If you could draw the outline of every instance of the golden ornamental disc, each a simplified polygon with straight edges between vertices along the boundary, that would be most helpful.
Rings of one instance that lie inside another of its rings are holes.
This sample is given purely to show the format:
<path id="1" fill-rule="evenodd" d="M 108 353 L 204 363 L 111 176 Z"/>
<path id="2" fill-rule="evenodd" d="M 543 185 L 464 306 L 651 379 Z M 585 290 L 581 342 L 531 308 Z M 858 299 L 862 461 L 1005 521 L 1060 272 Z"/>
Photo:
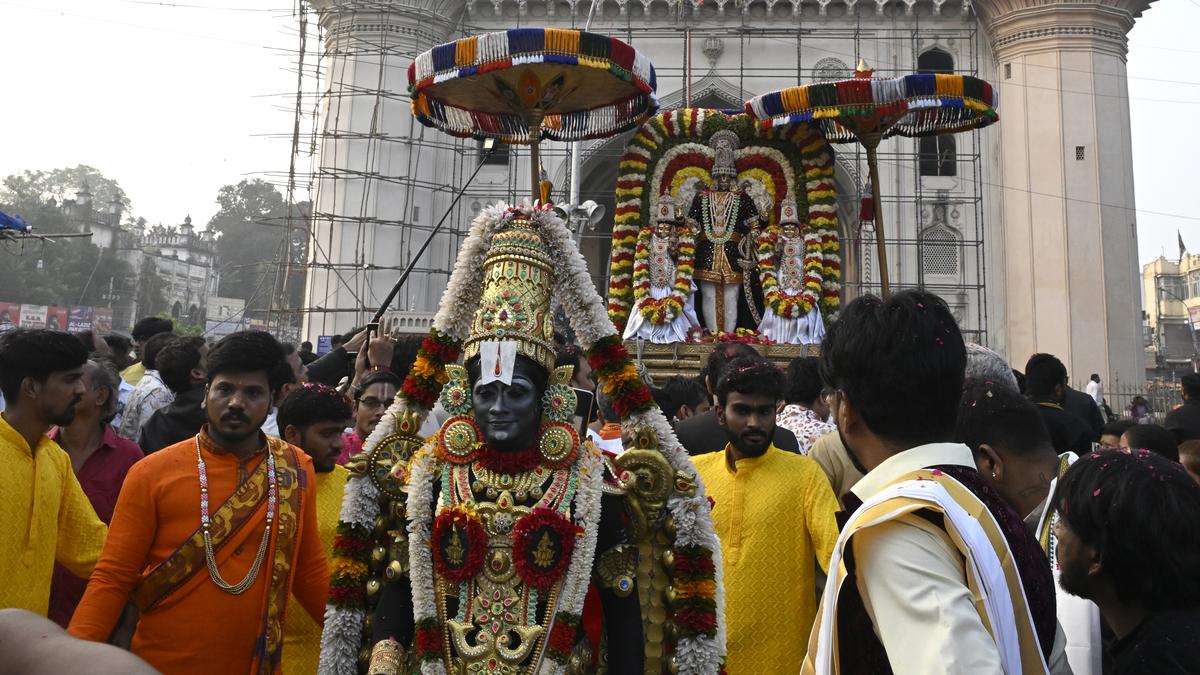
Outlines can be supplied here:
<path id="1" fill-rule="evenodd" d="M 565 424 L 557 423 L 553 423 L 543 426 L 539 441 L 539 449 L 542 455 L 550 462 L 560 462 L 573 452 L 578 441 L 577 437 L 573 430 Z"/>
<path id="2" fill-rule="evenodd" d="M 392 471 L 397 463 L 410 457 L 412 451 L 410 446 L 415 440 L 418 446 L 421 440 L 399 433 L 392 433 L 380 440 L 367 455 L 367 463 L 366 472 L 373 484 L 382 492 L 395 499 L 401 499 L 405 497 L 401 483 L 398 479 L 392 476 Z"/>
<path id="3" fill-rule="evenodd" d="M 441 442 L 442 448 L 450 457 L 458 459 L 465 459 L 473 453 L 479 441 L 479 430 L 474 421 L 468 417 L 462 416 L 447 421 L 441 431 Z"/>

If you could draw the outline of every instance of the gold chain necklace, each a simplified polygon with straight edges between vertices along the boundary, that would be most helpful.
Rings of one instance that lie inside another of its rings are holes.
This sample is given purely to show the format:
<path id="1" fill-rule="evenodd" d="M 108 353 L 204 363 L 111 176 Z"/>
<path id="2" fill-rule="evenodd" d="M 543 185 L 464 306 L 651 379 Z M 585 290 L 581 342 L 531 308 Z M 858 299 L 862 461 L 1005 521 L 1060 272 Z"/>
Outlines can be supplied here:
<path id="1" fill-rule="evenodd" d="M 221 590 L 234 595 L 243 593 L 254 584 L 264 560 L 272 526 L 277 500 L 278 478 L 276 471 L 275 459 L 268 443 L 267 450 L 268 498 L 265 529 L 256 556 L 245 578 L 236 584 L 231 584 L 223 579 L 216 563 L 211 539 L 206 465 L 202 457 L 198 434 L 195 441 L 201 492 L 201 521 L 207 567 L 212 580 Z"/>

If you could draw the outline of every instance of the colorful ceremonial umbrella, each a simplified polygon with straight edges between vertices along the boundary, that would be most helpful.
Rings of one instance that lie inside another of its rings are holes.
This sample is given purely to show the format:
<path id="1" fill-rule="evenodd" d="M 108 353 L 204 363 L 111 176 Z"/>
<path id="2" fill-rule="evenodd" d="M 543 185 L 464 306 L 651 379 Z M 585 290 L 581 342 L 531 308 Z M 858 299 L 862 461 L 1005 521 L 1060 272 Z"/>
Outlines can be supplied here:
<path id="1" fill-rule="evenodd" d="M 877 149 L 882 139 L 895 135 L 914 137 L 954 133 L 988 126 L 998 120 L 992 86 L 979 78 L 952 74 L 914 74 L 893 78 L 876 78 L 861 59 L 853 79 L 797 86 L 755 97 L 746 103 L 746 110 L 765 128 L 795 123 L 806 123 L 819 127 L 830 142 L 860 142 L 866 150 L 877 226 L 876 237 L 882 291 L 885 296 L 890 293 L 880 194 Z"/>
<path id="2" fill-rule="evenodd" d="M 473 36 L 440 45 L 418 56 L 408 71 L 413 113 L 420 122 L 459 137 L 492 138 L 507 144 L 530 144 L 532 199 L 539 197 L 539 143 L 543 138 L 560 141 L 574 141 L 611 136 L 637 126 L 657 111 L 655 68 L 645 56 L 621 40 L 577 30 L 526 28 Z"/>

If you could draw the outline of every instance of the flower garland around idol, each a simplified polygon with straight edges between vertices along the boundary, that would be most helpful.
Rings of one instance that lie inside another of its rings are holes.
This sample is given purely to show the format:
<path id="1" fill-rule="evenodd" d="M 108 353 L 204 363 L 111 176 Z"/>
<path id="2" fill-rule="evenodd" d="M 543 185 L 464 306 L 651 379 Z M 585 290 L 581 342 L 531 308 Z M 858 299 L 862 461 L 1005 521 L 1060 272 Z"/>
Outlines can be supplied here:
<path id="1" fill-rule="evenodd" d="M 675 560 L 712 560 L 711 567 L 698 562 L 700 570 L 688 573 L 692 581 L 710 580 L 711 584 L 697 584 L 691 607 L 698 613 L 687 617 L 688 623 L 680 625 L 675 653 L 679 673 L 715 675 L 721 670 L 725 655 L 724 602 L 719 544 L 712 523 L 709 503 L 702 481 L 663 413 L 655 404 L 647 386 L 641 380 L 593 285 L 586 265 L 563 222 L 551 213 L 541 219 L 551 251 L 563 305 L 579 309 L 570 315 L 572 326 L 604 390 L 612 396 L 615 410 L 626 428 L 650 427 L 657 433 L 660 452 L 676 472 L 696 487 L 694 491 L 672 494 L 666 502 L 676 525 Z M 596 535 L 595 528 L 586 528 L 579 549 L 589 549 L 586 562 L 580 557 L 572 561 L 572 570 L 578 561 L 582 571 L 577 575 L 578 590 L 569 584 L 575 576 L 569 569 L 567 588 L 575 600 L 572 604 L 562 601 L 559 617 L 567 622 L 581 615 L 594 546 L 585 543 Z M 565 666 L 559 663 L 555 673 L 564 672 Z M 560 642 L 552 632 L 551 639 L 556 645 Z"/>
<path id="2" fill-rule="evenodd" d="M 757 248 L 757 255 L 764 302 L 780 318 L 799 318 L 805 316 L 818 303 L 821 296 L 823 264 L 820 238 L 812 234 L 804 235 L 805 250 L 804 271 L 801 290 L 794 292 L 783 289 L 778 282 L 778 263 L 777 246 L 781 235 L 779 226 L 775 225 L 768 228 L 759 236 Z"/>
<path id="3" fill-rule="evenodd" d="M 365 585 L 369 577 L 368 561 L 372 545 L 371 532 L 380 513 L 379 491 L 366 475 L 354 475 L 347 480 L 334 543 L 331 565 L 330 597 L 327 604 L 318 671 L 322 675 L 358 675 L 358 657 L 366 614 L 367 599 Z M 477 307 L 482 290 L 483 265 L 493 231 L 502 221 L 508 209 L 507 205 L 497 203 L 484 208 L 472 223 L 468 236 L 464 241 L 439 309 L 432 323 L 437 335 L 428 349 L 425 361 L 435 370 L 431 378 L 423 365 L 412 386 L 404 387 L 400 395 L 364 444 L 364 451 L 369 452 L 380 442 L 395 431 L 397 418 L 405 412 L 418 411 L 422 420 L 432 406 L 425 404 L 440 372 L 444 376 L 444 363 L 454 361 L 448 358 L 450 349 L 458 350 L 470 331 L 472 313 L 460 311 L 458 307 Z"/>
<path id="4" fill-rule="evenodd" d="M 634 269 L 633 273 L 635 305 L 646 320 L 653 325 L 662 325 L 669 324 L 682 314 L 687 298 L 692 294 L 692 281 L 694 272 L 695 242 L 689 228 L 679 228 L 674 282 L 668 295 L 660 299 L 653 298 L 650 293 L 651 262 L 650 243 L 653 233 L 652 228 L 644 228 L 639 235 L 634 258 Z"/>

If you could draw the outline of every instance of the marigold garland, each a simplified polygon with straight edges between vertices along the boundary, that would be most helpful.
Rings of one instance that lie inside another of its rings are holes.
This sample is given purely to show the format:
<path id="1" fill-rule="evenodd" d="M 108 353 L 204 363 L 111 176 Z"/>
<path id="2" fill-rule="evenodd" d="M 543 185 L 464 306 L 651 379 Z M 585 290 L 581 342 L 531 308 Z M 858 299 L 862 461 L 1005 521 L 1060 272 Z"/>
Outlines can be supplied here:
<path id="1" fill-rule="evenodd" d="M 651 392 L 639 375 L 634 364 L 619 335 L 614 334 L 598 340 L 588 352 L 588 361 L 601 384 L 601 389 L 613 403 L 614 411 L 623 419 L 629 415 L 649 409 L 654 402 Z"/>
<path id="2" fill-rule="evenodd" d="M 760 276 L 763 292 L 764 304 L 773 310 L 776 315 L 782 318 L 799 318 L 805 316 L 819 301 L 821 280 L 822 260 L 819 254 L 820 248 L 820 241 L 815 239 L 817 256 L 813 257 L 813 250 L 810 246 L 809 237 L 805 237 L 805 250 L 803 288 L 798 291 L 792 292 L 781 287 L 778 280 L 777 247 L 781 234 L 779 226 L 770 226 L 758 238 L 757 255 Z M 811 285 L 815 280 L 817 288 L 814 290 Z"/>
<path id="3" fill-rule="evenodd" d="M 715 566 L 711 551 L 699 546 L 678 546 L 673 552 L 677 599 L 675 605 L 674 620 L 682 636 L 714 635 L 717 627 L 716 606 L 716 583 L 714 577 Z"/>
<path id="4" fill-rule="evenodd" d="M 688 228 L 679 228 L 675 264 L 675 276 L 670 295 L 660 299 L 653 298 L 650 294 L 650 250 L 649 243 L 654 230 L 646 226 L 638 236 L 634 257 L 633 282 L 634 303 L 644 318 L 652 325 L 660 325 L 669 324 L 682 314 L 686 302 L 692 291 L 692 282 L 694 271 L 695 245 L 694 237 Z"/>
<path id="5" fill-rule="evenodd" d="M 692 173 L 677 170 L 665 181 L 666 166 L 686 158 L 703 173 L 712 162 L 703 142 L 718 130 L 729 128 L 738 133 L 745 147 L 755 145 L 769 152 L 795 158 L 799 147 L 799 159 L 791 162 L 792 174 L 781 178 L 764 156 L 751 154 L 738 159 L 739 171 L 770 176 L 763 184 L 776 203 L 790 194 L 801 209 L 807 209 L 808 228 L 830 234 L 835 241 L 838 224 L 832 148 L 818 132 L 801 124 L 775 129 L 762 129 L 746 114 L 729 115 L 713 110 L 684 108 L 661 112 L 645 122 L 628 144 L 619 164 L 610 262 L 607 310 L 611 321 L 621 332 L 635 306 L 634 259 L 640 231 L 647 226 L 657 194 L 667 188 L 674 195 Z M 806 284 L 811 306 L 818 305 L 827 318 L 832 318 L 840 305 L 840 259 L 822 240 L 823 258 L 819 271 L 814 263 L 819 289 Z"/>
<path id="6" fill-rule="evenodd" d="M 460 344 L 448 335 L 439 331 L 435 328 L 431 328 L 430 333 L 423 340 L 418 350 L 417 356 L 402 386 L 401 395 L 412 403 L 428 409 L 433 407 L 448 377 L 445 371 L 445 365 L 456 362 L 459 356 Z"/>
<path id="7" fill-rule="evenodd" d="M 361 606 L 366 599 L 365 582 L 369 573 L 368 563 L 371 546 L 370 531 L 366 528 L 352 524 L 340 523 L 335 534 L 332 551 L 329 600 L 335 606 Z"/>

